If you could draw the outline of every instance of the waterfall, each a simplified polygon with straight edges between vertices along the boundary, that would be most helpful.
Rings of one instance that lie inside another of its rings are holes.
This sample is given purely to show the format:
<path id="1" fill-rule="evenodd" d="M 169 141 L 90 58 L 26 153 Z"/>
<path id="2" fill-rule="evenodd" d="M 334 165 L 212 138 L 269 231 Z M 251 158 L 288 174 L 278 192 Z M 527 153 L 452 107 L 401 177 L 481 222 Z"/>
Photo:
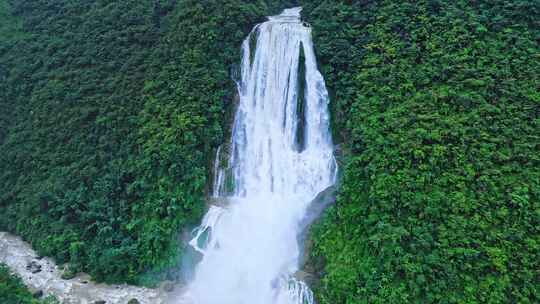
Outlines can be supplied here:
<path id="1" fill-rule="evenodd" d="M 323 78 L 318 70 L 309 27 L 300 21 L 300 8 L 285 9 L 280 15 L 269 17 L 267 21 L 256 26 L 242 44 L 241 78 L 237 82 L 240 99 L 234 122 L 231 141 L 228 150 L 229 158 L 225 165 L 221 165 L 222 148 L 217 149 L 213 195 L 227 200 L 226 206 L 212 206 L 189 244 L 203 256 L 196 268 L 194 276 L 178 303 L 209 304 L 313 304 L 313 295 L 307 285 L 293 277 L 299 266 L 300 247 L 297 240 L 302 220 L 310 203 L 319 192 L 334 184 L 337 170 L 329 127 L 328 96 Z"/>

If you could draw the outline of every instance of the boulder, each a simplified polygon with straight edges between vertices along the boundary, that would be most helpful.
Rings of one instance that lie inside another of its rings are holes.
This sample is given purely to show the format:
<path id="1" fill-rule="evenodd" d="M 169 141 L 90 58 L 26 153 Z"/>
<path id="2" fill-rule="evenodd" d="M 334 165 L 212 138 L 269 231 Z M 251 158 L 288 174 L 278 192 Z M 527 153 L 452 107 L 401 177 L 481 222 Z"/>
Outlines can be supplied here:
<path id="1" fill-rule="evenodd" d="M 28 263 L 26 267 L 27 270 L 34 274 L 37 273 L 41 272 L 42 266 L 38 263 L 36 261 L 32 261 Z"/>
<path id="2" fill-rule="evenodd" d="M 140 303 L 137 299 L 133 298 L 134 299 L 130 299 L 127 303 L 128 304 L 140 304 Z"/>
<path id="3" fill-rule="evenodd" d="M 174 291 L 175 286 L 174 282 L 170 281 L 164 281 L 162 284 L 162 289 L 167 292 L 171 292 Z"/>
<path id="4" fill-rule="evenodd" d="M 62 279 L 67 280 L 73 279 L 76 275 L 77 273 L 71 267 L 67 266 L 66 266 L 63 271 L 61 277 Z"/>
<path id="5" fill-rule="evenodd" d="M 32 293 L 34 294 L 32 294 L 34 298 L 38 299 L 44 296 L 42 295 L 44 294 L 42 290 L 38 290 L 34 292 Z"/>

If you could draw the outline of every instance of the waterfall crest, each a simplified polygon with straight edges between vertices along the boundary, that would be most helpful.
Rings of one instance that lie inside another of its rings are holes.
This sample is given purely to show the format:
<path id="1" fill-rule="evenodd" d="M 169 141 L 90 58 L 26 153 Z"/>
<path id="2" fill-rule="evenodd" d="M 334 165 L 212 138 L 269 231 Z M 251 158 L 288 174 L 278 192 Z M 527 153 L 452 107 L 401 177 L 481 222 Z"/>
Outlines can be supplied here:
<path id="1" fill-rule="evenodd" d="M 329 127 L 328 96 L 323 77 L 318 70 L 309 28 L 300 21 L 300 8 L 285 9 L 280 15 L 269 17 L 267 21 L 256 26 L 242 45 L 243 54 L 240 79 L 237 84 L 240 100 L 236 114 L 226 164 L 221 166 L 221 147 L 216 156 L 213 196 L 228 199 L 227 207 L 212 206 L 189 244 L 202 254 L 202 260 L 196 267 L 194 277 L 179 303 L 201 304 L 290 304 L 313 303 L 313 296 L 307 285 L 291 276 L 298 270 L 300 250 L 297 238 L 307 207 L 319 192 L 334 184 L 337 170 Z"/>

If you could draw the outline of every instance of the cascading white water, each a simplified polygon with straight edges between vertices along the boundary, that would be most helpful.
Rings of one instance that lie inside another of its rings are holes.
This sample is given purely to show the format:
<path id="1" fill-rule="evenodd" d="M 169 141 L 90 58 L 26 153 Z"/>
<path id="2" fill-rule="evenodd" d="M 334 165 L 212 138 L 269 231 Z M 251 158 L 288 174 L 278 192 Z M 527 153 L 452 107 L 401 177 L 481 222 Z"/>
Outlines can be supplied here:
<path id="1" fill-rule="evenodd" d="M 212 206 L 208 212 L 190 244 L 202 254 L 202 260 L 196 267 L 194 277 L 179 303 L 210 304 L 290 304 L 313 303 L 312 294 L 306 284 L 292 277 L 298 269 L 300 250 L 297 238 L 302 220 L 310 203 L 318 193 L 334 183 L 337 171 L 329 129 L 328 96 L 322 76 L 318 71 L 309 28 L 300 21 L 300 8 L 291 8 L 257 26 L 244 41 L 241 79 L 238 83 L 240 101 L 235 118 L 227 165 L 223 168 L 219 165 L 222 148 L 218 149 L 215 170 L 214 196 L 227 198 L 227 207 Z M 255 52 L 251 49 L 252 39 L 257 39 Z"/>

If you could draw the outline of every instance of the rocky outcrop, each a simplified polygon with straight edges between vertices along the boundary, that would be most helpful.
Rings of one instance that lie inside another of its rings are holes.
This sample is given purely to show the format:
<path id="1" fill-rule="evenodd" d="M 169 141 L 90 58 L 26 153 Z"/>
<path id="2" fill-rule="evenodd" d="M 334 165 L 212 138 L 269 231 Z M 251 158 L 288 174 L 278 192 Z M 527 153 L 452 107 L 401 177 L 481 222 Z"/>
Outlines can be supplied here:
<path id="1" fill-rule="evenodd" d="M 329 187 L 318 194 L 310 204 L 304 218 L 300 224 L 300 233 L 298 236 L 298 241 L 301 246 L 302 250 L 300 270 L 295 273 L 294 277 L 298 280 L 305 282 L 307 285 L 312 287 L 319 280 L 314 266 L 310 260 L 311 240 L 309 234 L 310 225 L 314 223 L 330 205 L 334 203 L 336 199 L 336 185 Z"/>
<path id="2" fill-rule="evenodd" d="M 315 198 L 309 205 L 308 209 L 303 219 L 300 223 L 300 227 L 299 231 L 301 231 L 298 239 L 302 242 L 306 239 L 309 227 L 315 220 L 319 218 L 325 209 L 330 205 L 335 202 L 336 198 L 336 186 L 330 186 L 318 194 Z"/>

